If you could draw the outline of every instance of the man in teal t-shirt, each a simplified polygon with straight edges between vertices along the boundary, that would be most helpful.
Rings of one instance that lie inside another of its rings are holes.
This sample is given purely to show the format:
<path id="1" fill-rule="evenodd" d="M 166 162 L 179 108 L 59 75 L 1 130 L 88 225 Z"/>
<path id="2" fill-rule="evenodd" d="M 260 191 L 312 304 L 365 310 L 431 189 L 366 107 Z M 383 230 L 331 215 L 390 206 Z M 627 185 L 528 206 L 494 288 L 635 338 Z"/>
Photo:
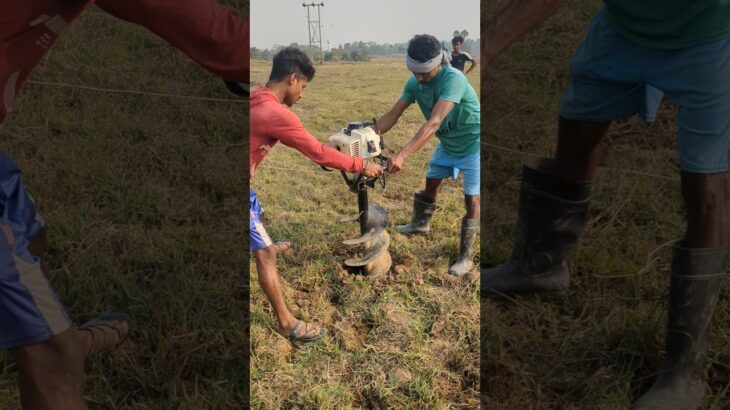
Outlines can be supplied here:
<path id="1" fill-rule="evenodd" d="M 565 289 L 570 281 L 566 260 L 575 247 L 585 224 L 590 198 L 590 187 L 601 157 L 601 142 L 612 121 L 639 114 L 647 121 L 654 121 L 660 101 L 664 96 L 679 107 L 676 114 L 678 159 L 681 172 L 681 190 L 686 212 L 687 227 L 683 239 L 673 246 L 665 361 L 653 386 L 632 404 L 632 409 L 695 409 L 701 404 L 704 393 L 703 375 L 708 351 L 709 329 L 730 256 L 730 0 L 605 0 L 605 9 L 597 13 L 585 39 L 570 63 L 570 81 L 561 103 L 555 159 L 543 159 L 524 166 L 518 216 L 518 233 L 512 258 L 500 266 L 482 271 L 480 289 L 502 293 L 531 292 Z M 566 0 L 512 0 L 489 24 L 483 25 L 484 66 L 488 66 L 492 58 L 538 25 L 563 4 Z"/>
<path id="2" fill-rule="evenodd" d="M 415 193 L 411 223 L 396 227 L 403 234 L 427 233 L 430 228 L 430 221 L 435 210 L 435 200 L 443 179 L 451 177 L 456 178 L 460 170 L 464 175 L 464 187 L 466 214 L 462 221 L 461 244 L 457 260 L 449 269 L 449 273 L 458 276 L 468 273 L 473 266 L 473 246 L 479 227 L 479 197 L 480 107 L 478 97 L 462 72 L 449 65 L 447 56 L 441 48 L 437 39 L 429 35 L 417 35 L 409 42 L 406 60 L 406 64 L 413 75 L 407 81 L 402 94 L 391 110 L 377 120 L 376 127 L 379 134 L 385 133 L 392 128 L 403 113 L 412 103 L 416 102 L 427 121 L 400 151 L 391 157 L 388 164 L 388 171 L 393 173 L 401 170 L 407 157 L 420 148 L 435 134 L 441 143 L 436 148 L 429 163 L 424 191 Z"/>

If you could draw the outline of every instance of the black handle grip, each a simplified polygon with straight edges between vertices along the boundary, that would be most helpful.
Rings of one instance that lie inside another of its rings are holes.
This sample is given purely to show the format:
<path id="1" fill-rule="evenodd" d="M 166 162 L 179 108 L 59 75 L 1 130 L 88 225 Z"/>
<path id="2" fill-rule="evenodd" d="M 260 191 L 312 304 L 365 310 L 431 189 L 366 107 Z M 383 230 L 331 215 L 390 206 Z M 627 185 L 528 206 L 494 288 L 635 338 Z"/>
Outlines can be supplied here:
<path id="1" fill-rule="evenodd" d="M 249 90 L 246 89 L 238 83 L 234 82 L 226 81 L 224 81 L 225 85 L 226 85 L 227 89 L 236 95 L 244 97 L 249 97 Z"/>

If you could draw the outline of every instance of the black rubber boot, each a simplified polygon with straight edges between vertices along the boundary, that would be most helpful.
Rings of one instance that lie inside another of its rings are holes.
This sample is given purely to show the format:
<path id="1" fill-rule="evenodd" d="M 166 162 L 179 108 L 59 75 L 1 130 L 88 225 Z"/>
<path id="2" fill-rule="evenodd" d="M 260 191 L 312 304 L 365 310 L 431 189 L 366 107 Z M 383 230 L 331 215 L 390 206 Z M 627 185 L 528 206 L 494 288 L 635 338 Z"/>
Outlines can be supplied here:
<path id="1" fill-rule="evenodd" d="M 666 341 L 666 358 L 660 369 L 659 375 L 653 386 L 632 405 L 631 410 L 694 410 L 700 406 L 704 393 L 703 377 L 708 350 L 708 339 L 711 321 L 730 258 L 730 250 L 726 248 L 715 249 L 689 248 L 674 246 L 669 299 L 669 308 Z"/>
<path id="2" fill-rule="evenodd" d="M 399 225 L 396 227 L 399 232 L 403 234 L 425 234 L 429 232 L 430 228 L 430 221 L 435 211 L 435 201 L 432 199 L 427 197 L 420 193 L 415 193 L 412 214 L 412 219 L 410 223 L 405 225 Z"/>
<path id="3" fill-rule="evenodd" d="M 566 260 L 575 247 L 583 229 L 590 200 L 590 183 L 567 183 L 557 180 L 546 171 L 550 160 L 542 160 L 532 165 L 524 165 L 515 241 L 512 255 L 510 260 L 497 267 L 481 270 L 480 285 L 482 293 L 491 290 L 506 294 L 561 290 L 569 285 L 569 275 Z"/>
<path id="4" fill-rule="evenodd" d="M 479 229 L 479 218 L 469 219 L 465 217 L 462 221 L 460 253 L 455 264 L 450 267 L 448 272 L 453 275 L 460 276 L 469 272 L 473 266 L 472 260 L 474 252 L 473 246 Z"/>

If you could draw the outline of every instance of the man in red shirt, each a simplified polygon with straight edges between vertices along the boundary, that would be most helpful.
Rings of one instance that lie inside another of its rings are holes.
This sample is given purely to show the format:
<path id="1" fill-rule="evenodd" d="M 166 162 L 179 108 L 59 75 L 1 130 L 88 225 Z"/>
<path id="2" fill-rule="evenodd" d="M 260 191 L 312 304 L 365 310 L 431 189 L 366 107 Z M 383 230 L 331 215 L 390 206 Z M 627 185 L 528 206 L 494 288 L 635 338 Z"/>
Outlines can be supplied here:
<path id="1" fill-rule="evenodd" d="M 18 381 L 22 407 L 28 409 L 84 409 L 83 388 L 84 363 L 89 356 L 113 348 L 127 337 L 129 330 L 128 317 L 123 314 L 104 315 L 78 328 L 74 327 L 48 281 L 43 269 L 44 224 L 26 188 L 19 170 L 8 156 L 0 151 L 0 349 L 7 349 L 18 365 Z M 228 84 L 249 83 L 248 23 L 235 13 L 212 0 L 98 0 L 97 5 L 117 17 L 144 26 L 169 42 L 208 70 L 218 75 Z M 58 39 L 63 30 L 96 1 L 92 0 L 8 0 L 0 2 L 0 125 L 11 111 L 15 99 L 33 69 Z"/>
<path id="2" fill-rule="evenodd" d="M 320 142 L 305 129 L 296 115 L 289 108 L 301 98 L 304 89 L 314 76 L 315 70 L 306 54 L 296 48 L 288 47 L 274 55 L 271 74 L 266 85 L 257 89 L 251 94 L 250 107 L 250 179 L 254 176 L 257 168 L 265 157 L 278 142 L 296 149 L 313 161 L 318 164 L 348 172 L 361 172 L 369 178 L 382 175 L 383 169 L 378 165 L 358 157 L 350 157 Z M 264 227 L 260 217 L 263 211 L 254 191 L 250 188 L 250 213 L 249 224 L 250 236 L 249 249 L 254 253 L 259 283 L 275 311 L 279 326 L 279 333 L 294 341 L 308 342 L 316 340 L 326 334 L 327 329 L 297 320 L 288 309 L 285 303 L 276 266 L 276 255 L 290 246 L 287 242 L 273 243 Z"/>

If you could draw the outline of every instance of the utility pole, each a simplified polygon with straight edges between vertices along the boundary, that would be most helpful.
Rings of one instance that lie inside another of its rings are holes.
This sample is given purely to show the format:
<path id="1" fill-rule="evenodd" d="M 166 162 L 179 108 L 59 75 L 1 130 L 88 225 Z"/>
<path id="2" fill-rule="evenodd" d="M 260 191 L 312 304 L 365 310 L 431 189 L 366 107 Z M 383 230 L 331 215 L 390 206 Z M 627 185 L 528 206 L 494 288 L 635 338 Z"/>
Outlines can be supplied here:
<path id="1" fill-rule="evenodd" d="M 319 45 L 319 60 L 321 64 L 323 61 L 323 54 L 321 30 L 321 26 L 320 7 L 324 7 L 324 2 L 316 3 L 313 2 L 310 4 L 303 3 L 302 6 L 307 8 L 308 32 L 309 36 L 310 58 L 315 61 L 313 50 L 313 44 L 318 43 Z M 311 20 L 309 7 L 317 7 L 317 20 L 315 21 Z"/>

